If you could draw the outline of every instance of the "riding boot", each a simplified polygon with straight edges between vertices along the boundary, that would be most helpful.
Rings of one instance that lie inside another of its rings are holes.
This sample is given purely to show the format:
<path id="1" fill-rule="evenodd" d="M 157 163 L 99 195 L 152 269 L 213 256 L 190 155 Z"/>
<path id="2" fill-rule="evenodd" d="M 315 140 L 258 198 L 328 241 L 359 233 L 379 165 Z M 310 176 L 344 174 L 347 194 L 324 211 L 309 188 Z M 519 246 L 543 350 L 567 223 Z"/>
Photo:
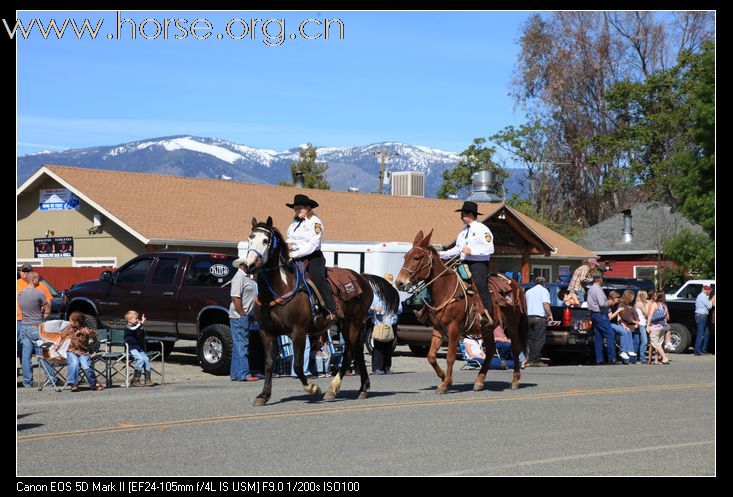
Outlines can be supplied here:
<path id="1" fill-rule="evenodd" d="M 141 380 L 142 370 L 138 369 L 135 369 L 133 375 L 132 381 L 131 382 L 131 386 L 136 387 L 142 386 L 141 384 Z"/>
<path id="2" fill-rule="evenodd" d="M 153 383 L 151 377 L 151 371 L 146 370 L 144 374 L 144 385 L 147 386 L 153 386 Z"/>
<path id="3" fill-rule="evenodd" d="M 427 305 L 423 305 L 419 310 L 415 310 L 413 311 L 416 318 L 421 324 L 429 325 L 429 310 Z"/>

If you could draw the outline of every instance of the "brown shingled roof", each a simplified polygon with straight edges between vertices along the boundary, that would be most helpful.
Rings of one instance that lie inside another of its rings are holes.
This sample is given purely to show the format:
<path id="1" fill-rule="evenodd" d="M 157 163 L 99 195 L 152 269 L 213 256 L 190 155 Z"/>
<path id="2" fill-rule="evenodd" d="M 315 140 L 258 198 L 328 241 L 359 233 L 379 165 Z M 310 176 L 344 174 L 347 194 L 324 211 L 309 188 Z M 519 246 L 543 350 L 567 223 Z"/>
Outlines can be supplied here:
<path id="1" fill-rule="evenodd" d="M 285 231 L 293 213 L 284 204 L 291 202 L 295 193 L 303 192 L 321 204 L 314 212 L 325 222 L 325 241 L 400 241 L 411 242 L 418 231 L 434 229 L 433 242 L 444 244 L 453 242 L 460 227 L 458 216 L 453 211 L 461 207 L 462 201 L 331 191 L 141 173 L 135 173 L 53 165 L 44 166 L 97 204 L 149 240 L 184 241 L 240 241 L 249 234 L 252 216 L 260 220 L 272 215 L 275 226 Z M 559 249 L 555 255 L 587 257 L 592 254 L 554 232 L 525 216 L 517 215 L 550 245 Z M 497 212 L 504 204 L 487 204 L 479 206 L 486 218 Z"/>

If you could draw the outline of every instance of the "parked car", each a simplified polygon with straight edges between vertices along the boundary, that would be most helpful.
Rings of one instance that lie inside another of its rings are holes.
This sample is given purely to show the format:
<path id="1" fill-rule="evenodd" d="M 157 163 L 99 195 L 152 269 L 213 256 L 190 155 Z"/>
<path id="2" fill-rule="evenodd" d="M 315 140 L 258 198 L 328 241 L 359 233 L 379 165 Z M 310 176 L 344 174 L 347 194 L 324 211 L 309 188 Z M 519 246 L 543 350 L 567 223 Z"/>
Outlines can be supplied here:
<path id="1" fill-rule="evenodd" d="M 124 313 L 131 308 L 147 315 L 145 327 L 147 335 L 180 339 L 197 340 L 197 353 L 203 370 L 220 375 L 229 371 L 232 345 L 228 313 L 230 302 L 229 284 L 236 271 L 232 266 L 235 256 L 211 253 L 183 252 L 158 252 L 135 257 L 115 271 L 102 271 L 99 280 L 83 282 L 75 285 L 66 292 L 65 316 L 77 310 L 86 315 L 88 324 L 108 328 L 120 328 L 125 326 Z M 164 351 L 167 355 L 173 349 L 171 344 Z"/>

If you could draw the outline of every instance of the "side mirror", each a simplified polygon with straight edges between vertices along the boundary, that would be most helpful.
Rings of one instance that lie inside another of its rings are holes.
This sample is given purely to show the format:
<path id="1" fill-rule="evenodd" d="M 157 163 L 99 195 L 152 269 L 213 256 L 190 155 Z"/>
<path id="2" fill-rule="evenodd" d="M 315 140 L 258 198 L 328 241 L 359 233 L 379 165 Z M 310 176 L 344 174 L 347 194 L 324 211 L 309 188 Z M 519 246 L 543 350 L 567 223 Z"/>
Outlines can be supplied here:
<path id="1" fill-rule="evenodd" d="M 114 279 L 112 271 L 102 271 L 100 275 L 100 279 L 101 281 L 105 281 L 110 283 L 114 283 Z"/>

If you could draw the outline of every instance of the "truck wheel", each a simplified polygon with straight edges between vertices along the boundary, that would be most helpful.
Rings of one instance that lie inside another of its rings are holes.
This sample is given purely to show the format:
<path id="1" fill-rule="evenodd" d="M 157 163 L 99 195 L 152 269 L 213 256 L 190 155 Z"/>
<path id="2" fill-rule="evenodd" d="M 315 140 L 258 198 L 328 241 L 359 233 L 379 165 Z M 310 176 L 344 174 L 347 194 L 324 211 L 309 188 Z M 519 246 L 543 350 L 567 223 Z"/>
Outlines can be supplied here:
<path id="1" fill-rule="evenodd" d="M 671 341 L 672 347 L 668 352 L 675 353 L 684 353 L 688 348 L 691 342 L 691 335 L 688 329 L 684 325 L 677 323 L 671 323 L 670 326 Z"/>
<path id="2" fill-rule="evenodd" d="M 230 369 L 231 359 L 233 347 L 233 342 L 229 326 L 221 324 L 213 324 L 205 328 L 202 333 L 197 345 L 198 356 L 202 369 L 206 372 L 218 375 L 228 374 Z"/>
<path id="3" fill-rule="evenodd" d="M 411 345 L 409 345 L 409 348 L 413 354 L 419 357 L 427 357 L 428 354 L 430 349 L 429 346 Z"/>

